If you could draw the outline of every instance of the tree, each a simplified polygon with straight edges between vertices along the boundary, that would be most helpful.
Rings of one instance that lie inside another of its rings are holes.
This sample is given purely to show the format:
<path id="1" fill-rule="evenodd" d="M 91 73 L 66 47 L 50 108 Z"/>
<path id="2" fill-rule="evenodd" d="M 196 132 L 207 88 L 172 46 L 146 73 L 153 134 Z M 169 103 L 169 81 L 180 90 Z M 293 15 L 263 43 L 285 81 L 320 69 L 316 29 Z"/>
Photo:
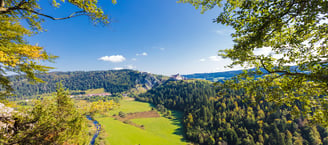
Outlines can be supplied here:
<path id="1" fill-rule="evenodd" d="M 1 144 L 86 144 L 88 140 L 87 130 L 86 125 L 85 118 L 76 108 L 73 101 L 69 96 L 67 91 L 63 88 L 61 84 L 58 84 L 57 92 L 54 97 L 45 98 L 44 100 L 37 102 L 33 108 L 25 111 L 20 109 L 20 113 L 14 114 L 13 121 L 11 121 L 12 125 L 8 124 L 10 127 L 0 139 Z"/>
<path id="2" fill-rule="evenodd" d="M 316 126 L 312 126 L 309 133 L 309 144 L 315 145 L 322 144 L 321 138 Z"/>
<path id="3" fill-rule="evenodd" d="M 233 144 L 238 144 L 239 142 L 237 132 L 236 134 L 235 130 L 229 128 L 225 131 L 225 135 L 226 137 L 227 143 L 232 145 Z"/>
<path id="4" fill-rule="evenodd" d="M 292 137 L 293 137 L 290 131 L 287 130 L 286 133 L 286 139 L 285 139 L 286 141 L 286 145 L 293 145 Z"/>
<path id="5" fill-rule="evenodd" d="M 61 18 L 57 18 L 53 16 L 42 13 L 42 8 L 37 0 L 0 0 L 0 76 L 0 87 L 1 89 L 0 96 L 7 94 L 13 90 L 10 85 L 10 81 L 6 75 L 10 72 L 26 75 L 27 78 L 33 82 L 42 82 L 42 80 L 36 77 L 36 73 L 44 73 L 53 68 L 51 67 L 45 66 L 40 63 L 40 61 L 49 61 L 51 62 L 57 57 L 48 53 L 41 46 L 30 44 L 23 38 L 43 31 L 41 24 L 44 20 L 45 17 L 54 20 L 62 20 L 84 15 L 88 16 L 95 24 L 102 23 L 100 24 L 105 24 L 109 23 L 107 15 L 104 14 L 102 10 L 98 5 L 98 1 L 90 0 L 52 0 L 52 7 L 58 8 L 63 4 L 67 5 L 70 4 L 76 6 L 80 11 L 73 12 L 66 17 Z M 26 20 L 28 27 L 24 27 L 20 22 Z M 112 0 L 113 3 L 116 3 L 116 0 Z"/>
<path id="6" fill-rule="evenodd" d="M 125 113 L 121 111 L 120 111 L 118 115 L 122 118 L 125 118 L 126 117 L 126 113 Z"/>
<path id="7" fill-rule="evenodd" d="M 246 71 L 234 80 L 226 81 L 224 85 L 237 90 L 243 89 L 247 96 L 256 96 L 257 100 L 265 95 L 266 99 L 279 105 L 298 106 L 302 108 L 299 113 L 293 109 L 293 116 L 296 117 L 302 116 L 313 123 L 319 123 L 328 127 L 328 101 L 325 99 L 328 93 L 328 54 L 327 50 L 328 38 L 328 26 L 327 22 L 328 14 L 328 1 L 320 0 L 313 0 L 309 1 L 301 0 L 293 0 L 289 1 L 281 0 L 260 0 L 258 1 L 246 0 L 224 1 L 218 0 L 180 0 L 180 2 L 190 3 L 197 8 L 202 7 L 202 12 L 217 7 L 223 7 L 223 11 L 219 15 L 214 21 L 231 27 L 236 31 L 230 35 L 233 37 L 234 44 L 232 48 L 219 51 L 219 55 L 225 58 L 230 58 L 233 62 L 228 67 L 240 65 L 246 68 L 256 68 Z M 272 51 L 268 54 L 256 54 L 255 51 L 264 49 Z M 256 78 L 254 74 L 262 76 Z"/>

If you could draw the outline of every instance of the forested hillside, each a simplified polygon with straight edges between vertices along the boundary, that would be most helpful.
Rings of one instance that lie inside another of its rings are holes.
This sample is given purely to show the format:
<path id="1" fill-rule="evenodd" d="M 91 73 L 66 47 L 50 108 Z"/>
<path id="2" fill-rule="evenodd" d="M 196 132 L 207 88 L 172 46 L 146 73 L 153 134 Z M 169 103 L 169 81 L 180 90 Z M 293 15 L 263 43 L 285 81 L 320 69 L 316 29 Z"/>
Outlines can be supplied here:
<path id="1" fill-rule="evenodd" d="M 170 81 L 158 87 L 151 89 L 137 99 L 150 102 L 156 105 L 161 104 L 170 109 L 175 109 L 184 111 L 184 119 L 183 123 L 185 128 L 187 139 L 195 143 L 212 145 L 217 144 L 227 144 L 231 145 L 240 144 L 244 145 L 263 144 L 269 144 L 273 145 L 277 144 L 286 145 L 290 145 L 295 144 L 299 145 L 304 144 L 314 145 L 323 144 L 328 144 L 328 130 L 319 126 L 311 126 L 303 118 L 292 119 L 288 111 L 291 109 L 285 106 L 281 107 L 277 107 L 271 103 L 266 102 L 264 97 L 259 102 L 259 104 L 254 103 L 256 98 L 245 100 L 242 95 L 232 95 L 235 94 L 242 94 L 237 92 L 233 93 L 229 92 L 228 95 L 218 96 L 214 87 L 208 81 L 194 80 L 189 80 L 185 81 Z"/>
<path id="2" fill-rule="evenodd" d="M 115 93 L 126 91 L 137 86 L 143 87 L 149 89 L 157 85 L 162 82 L 165 77 L 144 72 L 140 72 L 131 70 L 110 70 L 108 71 L 95 71 L 85 72 L 81 71 L 73 72 L 52 72 L 47 74 L 37 75 L 37 77 L 41 78 L 45 83 L 30 84 L 25 77 L 11 76 L 12 86 L 15 91 L 14 93 L 17 97 L 26 96 L 30 96 L 47 93 L 55 92 L 56 88 L 56 83 L 61 81 L 64 87 L 72 91 L 77 90 L 82 91 L 92 89 L 104 88 L 106 92 Z"/>

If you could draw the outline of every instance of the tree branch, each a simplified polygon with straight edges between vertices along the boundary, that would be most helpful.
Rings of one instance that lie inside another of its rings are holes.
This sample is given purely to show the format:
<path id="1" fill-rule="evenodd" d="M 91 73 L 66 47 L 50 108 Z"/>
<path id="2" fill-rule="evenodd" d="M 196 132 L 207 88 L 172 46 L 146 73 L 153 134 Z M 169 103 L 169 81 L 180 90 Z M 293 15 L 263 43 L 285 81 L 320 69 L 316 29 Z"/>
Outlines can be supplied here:
<path id="1" fill-rule="evenodd" d="M 283 75 L 295 75 L 302 76 L 300 75 L 304 76 L 307 74 L 301 73 L 296 72 L 294 73 L 286 71 L 278 70 L 271 71 L 267 69 L 263 62 L 263 60 L 260 60 L 262 66 L 269 74 L 276 73 L 283 73 Z"/>
<path id="2" fill-rule="evenodd" d="M 24 10 L 35 14 L 49 18 L 53 20 L 62 20 L 71 18 L 84 15 L 89 15 L 85 12 L 87 11 L 80 11 L 74 12 L 70 15 L 66 17 L 58 18 L 52 17 L 52 16 L 41 13 L 34 10 L 26 9 L 27 8 L 23 8 L 20 10 Z"/>
<path id="3" fill-rule="evenodd" d="M 5 8 L 4 5 L 5 7 L 4 0 L 0 0 L 1 3 L 0 4 L 1 4 L 0 9 L 0 14 L 4 14 L 12 12 L 12 11 L 22 9 L 22 6 L 27 3 L 29 2 L 27 2 L 24 0 L 23 0 L 15 6 L 13 7 Z"/>
<path id="4" fill-rule="evenodd" d="M 4 0 L 0 0 L 0 8 L 4 8 L 5 5 Z"/>
<path id="5" fill-rule="evenodd" d="M 278 73 L 282 73 L 278 76 L 280 77 L 284 75 L 291 76 L 304 76 L 311 79 L 311 80 L 322 81 L 326 81 L 326 83 L 328 79 L 328 75 L 320 74 L 308 74 L 296 72 L 291 72 L 283 70 L 275 70 L 271 71 L 267 69 L 263 62 L 263 60 L 260 60 L 261 64 L 264 70 L 265 69 L 269 74 Z"/>
<path id="6" fill-rule="evenodd" d="M 29 1 L 25 2 L 27 1 L 23 0 L 15 6 L 7 8 L 4 7 L 4 0 L 0 0 L 0 14 L 4 14 L 9 13 L 16 10 L 20 10 L 29 12 L 42 16 L 49 18 L 53 20 L 62 20 L 71 18 L 84 15 L 89 15 L 85 12 L 87 11 L 80 11 L 74 12 L 68 16 L 67 17 L 57 18 L 54 17 L 49 15 L 38 12 L 32 9 L 26 8 L 25 8 L 22 6 L 26 4 L 30 2 Z"/>

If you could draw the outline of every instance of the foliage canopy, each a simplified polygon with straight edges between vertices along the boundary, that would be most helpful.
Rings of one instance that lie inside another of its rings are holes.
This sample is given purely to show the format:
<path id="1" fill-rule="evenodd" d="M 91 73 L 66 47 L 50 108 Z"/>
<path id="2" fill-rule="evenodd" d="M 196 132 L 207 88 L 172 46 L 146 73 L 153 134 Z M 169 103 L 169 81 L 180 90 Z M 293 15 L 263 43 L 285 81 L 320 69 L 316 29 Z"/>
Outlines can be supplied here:
<path id="1" fill-rule="evenodd" d="M 249 96 L 256 96 L 257 100 L 264 96 L 270 101 L 283 105 L 301 107 L 301 111 L 296 109 L 293 111 L 295 117 L 301 116 L 315 123 L 320 123 L 328 127 L 328 101 L 326 97 L 328 93 L 328 56 L 327 52 L 328 36 L 328 26 L 327 22 L 328 14 L 328 1 L 322 0 L 313 0 L 309 1 L 299 0 L 293 0 L 289 1 L 281 0 L 238 0 L 232 1 L 210 0 L 181 0 L 178 2 L 189 3 L 193 5 L 197 8 L 202 7 L 202 12 L 217 7 L 223 7 L 223 11 L 219 15 L 214 21 L 231 27 L 236 31 L 231 34 L 234 44 L 232 48 L 218 51 L 220 56 L 233 60 L 229 67 L 240 65 L 247 68 L 256 67 L 256 71 L 249 71 L 240 76 L 236 79 L 225 82 L 225 85 L 236 90 L 243 90 Z M 266 55 L 264 54 L 256 55 L 255 51 L 270 48 L 272 53 Z M 254 73 L 262 76 L 255 78 Z"/>
<path id="2" fill-rule="evenodd" d="M 69 97 L 67 89 L 66 91 L 61 84 L 57 84 L 57 91 L 53 97 L 46 98 L 41 101 L 37 100 L 34 106 L 30 109 L 20 110 L 12 116 L 4 117 L 1 118 L 0 121 L 7 123 L 7 127 L 3 128 L 0 128 L 0 133 L 1 137 L 0 140 L 1 144 L 85 144 L 88 142 L 88 138 L 86 124 L 84 115 L 78 110 L 74 104 L 73 100 Z"/>
<path id="3" fill-rule="evenodd" d="M 265 98 L 261 99 L 258 104 L 254 104 L 255 98 L 253 97 L 246 101 L 239 95 L 243 95 L 242 91 L 236 92 L 236 95 L 231 95 L 232 90 L 225 87 L 220 87 L 214 88 L 211 82 L 199 80 L 186 80 L 181 81 L 170 81 L 152 89 L 144 94 L 139 95 L 138 100 L 142 101 L 146 101 L 159 107 L 182 111 L 184 115 L 183 122 L 186 138 L 196 144 L 207 145 L 221 144 L 238 145 L 255 145 L 279 144 L 283 145 L 300 144 L 327 144 L 328 135 L 327 128 L 320 126 L 308 126 L 305 121 L 301 119 L 293 119 L 289 111 L 292 107 L 282 106 L 278 106 L 271 102 L 267 102 Z M 217 95 L 218 91 L 228 93 L 225 95 Z"/>
<path id="4" fill-rule="evenodd" d="M 47 53 L 41 46 L 29 44 L 24 38 L 43 31 L 41 24 L 44 20 L 45 17 L 54 20 L 63 20 L 78 16 L 85 15 L 89 17 L 91 21 L 97 24 L 105 24 L 109 23 L 107 16 L 98 5 L 98 1 L 90 0 L 52 0 L 51 6 L 58 8 L 62 5 L 74 5 L 80 10 L 62 18 L 57 18 L 53 16 L 42 13 L 42 8 L 37 0 L 0 0 L 0 76 L 0 87 L 6 90 L 0 94 L 8 93 L 13 90 L 10 85 L 10 81 L 6 76 L 6 74 L 11 73 L 23 74 L 27 76 L 27 78 L 33 81 L 42 81 L 36 77 L 35 74 L 47 72 L 52 67 L 45 66 L 40 63 L 42 61 L 51 61 L 57 57 Z M 26 20 L 28 27 L 22 25 L 22 20 Z M 116 3 L 116 0 L 112 0 L 113 3 Z"/>

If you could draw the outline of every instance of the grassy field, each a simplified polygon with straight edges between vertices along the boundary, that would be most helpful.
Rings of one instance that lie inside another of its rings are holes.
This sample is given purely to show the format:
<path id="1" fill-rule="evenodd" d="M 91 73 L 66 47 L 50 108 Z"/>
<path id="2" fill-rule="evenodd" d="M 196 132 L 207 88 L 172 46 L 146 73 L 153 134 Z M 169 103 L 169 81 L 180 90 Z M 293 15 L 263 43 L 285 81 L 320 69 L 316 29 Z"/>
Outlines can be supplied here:
<path id="1" fill-rule="evenodd" d="M 182 134 L 181 125 L 178 119 L 168 119 L 163 117 L 153 118 L 146 118 L 132 119 L 131 121 L 140 125 L 144 125 L 144 129 L 139 128 L 132 125 L 126 124 L 122 122 L 111 117 L 101 117 L 99 116 L 95 118 L 100 122 L 107 135 L 106 141 L 113 145 L 140 145 L 138 144 L 145 145 L 182 145 L 187 144 L 182 138 Z M 127 113 L 138 112 L 142 112 L 151 110 L 151 105 L 147 103 L 138 102 L 136 101 L 122 100 L 120 108 L 113 110 L 111 114 L 116 114 L 120 111 Z M 173 111 L 173 115 L 177 117 L 180 115 Z"/>
<path id="2" fill-rule="evenodd" d="M 186 144 L 183 139 L 182 134 L 183 136 L 183 131 L 181 127 L 182 125 L 179 119 L 170 119 L 162 117 L 158 118 L 148 118 L 134 119 L 130 120 L 135 123 L 140 125 L 144 125 L 144 130 L 153 134 L 161 137 L 165 139 L 170 141 L 170 145 L 171 144 L 177 145 Z M 177 112 L 172 114 L 176 114 L 177 116 Z"/>
<path id="3" fill-rule="evenodd" d="M 85 91 L 86 94 L 94 94 L 105 93 L 105 92 L 104 88 L 101 88 L 97 89 L 90 89 Z"/>
<path id="4" fill-rule="evenodd" d="M 136 101 L 126 100 L 121 100 L 120 102 L 120 106 L 115 109 L 110 111 L 109 113 L 110 115 L 117 114 L 121 111 L 125 113 L 130 113 L 139 112 L 150 111 L 152 107 L 149 103 L 140 102 Z"/>

